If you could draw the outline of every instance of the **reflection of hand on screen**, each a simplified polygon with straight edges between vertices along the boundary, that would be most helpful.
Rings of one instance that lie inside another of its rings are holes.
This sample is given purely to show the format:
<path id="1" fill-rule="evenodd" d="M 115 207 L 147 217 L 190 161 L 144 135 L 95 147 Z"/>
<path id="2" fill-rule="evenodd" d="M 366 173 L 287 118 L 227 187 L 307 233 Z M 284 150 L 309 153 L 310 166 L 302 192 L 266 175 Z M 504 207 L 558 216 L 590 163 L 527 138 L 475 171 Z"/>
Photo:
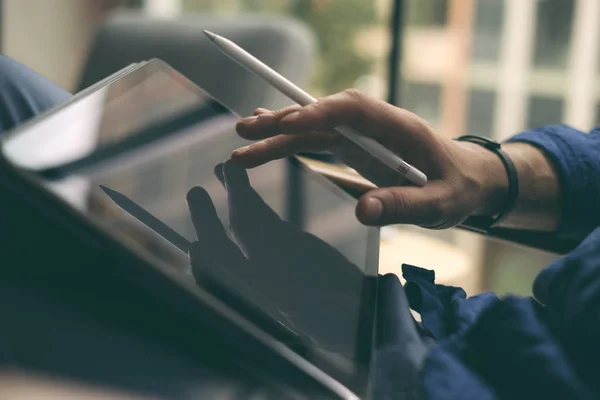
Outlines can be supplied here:
<path id="1" fill-rule="evenodd" d="M 214 170 L 227 191 L 231 232 L 237 244 L 230 240 L 217 215 L 213 204 L 207 192 L 201 187 L 192 188 L 188 193 L 187 199 L 198 240 L 193 246 L 191 257 L 192 267 L 198 280 L 200 270 L 214 267 L 216 277 L 222 268 L 238 276 L 253 290 L 277 305 L 280 311 L 289 316 L 300 331 L 306 330 L 318 342 L 325 342 L 339 351 L 353 350 L 362 292 L 364 274 L 337 250 L 313 235 L 302 231 L 295 226 L 284 221 L 269 207 L 250 185 L 247 172 L 230 161 Z"/>

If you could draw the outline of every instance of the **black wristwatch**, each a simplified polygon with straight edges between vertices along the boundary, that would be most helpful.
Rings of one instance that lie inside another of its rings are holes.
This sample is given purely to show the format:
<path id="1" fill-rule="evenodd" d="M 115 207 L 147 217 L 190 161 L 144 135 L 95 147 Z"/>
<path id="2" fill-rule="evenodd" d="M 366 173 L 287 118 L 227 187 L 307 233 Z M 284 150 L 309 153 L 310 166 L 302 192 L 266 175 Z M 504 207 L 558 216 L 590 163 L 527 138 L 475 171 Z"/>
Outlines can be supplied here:
<path id="1" fill-rule="evenodd" d="M 519 184 L 517 171 L 515 166 L 510 157 L 501 149 L 501 144 L 492 140 L 482 137 L 471 135 L 466 135 L 457 138 L 454 140 L 469 142 L 477 144 L 489 150 L 497 155 L 501 160 L 506 170 L 508 179 L 508 191 L 505 206 L 501 212 L 496 215 L 491 217 L 481 216 L 474 216 L 469 218 L 469 220 L 475 222 L 478 228 L 486 231 L 492 228 L 502 221 L 505 216 L 514 208 L 519 194 Z"/>

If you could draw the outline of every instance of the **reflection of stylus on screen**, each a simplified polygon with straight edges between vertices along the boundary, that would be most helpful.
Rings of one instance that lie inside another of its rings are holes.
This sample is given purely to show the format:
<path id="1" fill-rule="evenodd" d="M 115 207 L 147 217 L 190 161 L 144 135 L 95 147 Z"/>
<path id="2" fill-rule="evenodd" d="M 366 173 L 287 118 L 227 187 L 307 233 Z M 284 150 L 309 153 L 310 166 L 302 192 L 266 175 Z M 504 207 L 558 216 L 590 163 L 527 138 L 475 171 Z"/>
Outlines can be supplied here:
<path id="1" fill-rule="evenodd" d="M 220 51 L 240 65 L 263 79 L 282 93 L 302 106 L 317 102 L 314 98 L 240 47 L 231 41 L 204 29 L 204 32 Z M 427 182 L 427 177 L 423 172 L 406 162 L 390 150 L 372 138 L 363 135 L 348 126 L 339 126 L 334 129 L 387 166 L 403 176 L 417 186 L 424 186 Z"/>
<path id="2" fill-rule="evenodd" d="M 261 299 L 261 303 L 279 317 L 270 315 L 260 308 L 253 305 L 246 299 L 235 294 L 216 279 L 209 274 L 203 273 L 204 283 L 210 286 L 216 296 L 225 301 L 231 307 L 235 309 L 272 335 L 300 353 L 307 354 L 308 346 L 304 343 L 312 339 L 295 331 L 293 322 L 285 316 L 283 312 L 266 299 Z M 188 254 L 191 244 L 188 240 L 140 206 L 131 199 L 119 192 L 102 185 L 99 185 L 106 195 L 117 205 L 126 212 L 183 252 Z M 247 292 L 244 297 L 250 297 L 250 291 L 255 298 L 261 297 L 250 288 L 243 290 L 245 283 L 225 270 L 220 270 L 220 281 L 225 281 L 239 290 Z"/>
<path id="3" fill-rule="evenodd" d="M 122 209 L 156 233 L 168 242 L 186 254 L 188 254 L 190 243 L 188 240 L 158 219 L 151 214 L 132 200 L 119 192 L 104 186 L 100 184 L 100 187 L 109 198 Z"/>

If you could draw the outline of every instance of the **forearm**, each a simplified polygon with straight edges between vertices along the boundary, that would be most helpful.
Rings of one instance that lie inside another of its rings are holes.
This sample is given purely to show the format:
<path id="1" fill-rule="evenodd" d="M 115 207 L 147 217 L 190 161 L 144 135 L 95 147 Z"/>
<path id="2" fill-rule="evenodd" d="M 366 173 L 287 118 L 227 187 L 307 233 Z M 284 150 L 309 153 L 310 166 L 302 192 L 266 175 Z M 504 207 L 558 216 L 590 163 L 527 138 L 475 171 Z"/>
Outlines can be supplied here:
<path id="1" fill-rule="evenodd" d="M 502 148 L 511 158 L 517 170 L 519 181 L 519 194 L 515 206 L 496 227 L 549 232 L 553 232 L 557 230 L 560 224 L 562 215 L 561 199 L 562 195 L 557 172 L 551 162 L 541 150 L 527 143 L 506 143 Z M 492 216 L 498 214 L 506 205 L 508 186 L 508 180 L 505 168 L 497 155 L 489 151 L 485 168 L 488 178 L 484 185 L 485 194 L 481 208 L 476 211 L 474 215 L 481 215 Z"/>
<path id="2" fill-rule="evenodd" d="M 509 139 L 502 147 L 513 159 L 519 175 L 519 198 L 516 206 L 501 225 L 503 227 L 555 233 L 559 237 L 581 240 L 600 225 L 600 143 L 600 129 L 596 129 L 587 134 L 568 126 L 560 125 L 551 125 L 524 132 Z M 479 211 L 480 215 L 493 215 L 500 210 L 506 200 L 507 178 L 501 162 L 497 156 L 488 151 L 487 161 L 483 162 L 490 171 L 490 177 Z"/>

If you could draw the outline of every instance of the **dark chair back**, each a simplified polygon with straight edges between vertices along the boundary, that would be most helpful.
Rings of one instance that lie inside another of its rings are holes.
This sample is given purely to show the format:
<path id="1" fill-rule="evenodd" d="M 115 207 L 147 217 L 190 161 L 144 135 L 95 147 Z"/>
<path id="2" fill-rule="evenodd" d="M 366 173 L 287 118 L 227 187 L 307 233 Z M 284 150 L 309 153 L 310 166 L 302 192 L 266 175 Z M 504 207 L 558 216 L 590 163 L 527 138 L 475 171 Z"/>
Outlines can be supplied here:
<path id="1" fill-rule="evenodd" d="M 293 103 L 259 78 L 242 68 L 219 51 L 203 33 L 204 29 L 211 30 L 233 41 L 298 85 L 305 86 L 312 70 L 315 49 L 315 41 L 310 31 L 299 22 L 285 18 L 254 15 L 239 17 L 216 17 L 212 15 L 188 15 L 172 20 L 153 19 L 141 13 L 119 12 L 107 19 L 98 29 L 78 86 L 80 90 L 95 83 L 129 64 L 153 58 L 160 58 L 182 73 L 234 111 L 242 115 L 250 115 L 256 107 L 275 108 Z"/>

